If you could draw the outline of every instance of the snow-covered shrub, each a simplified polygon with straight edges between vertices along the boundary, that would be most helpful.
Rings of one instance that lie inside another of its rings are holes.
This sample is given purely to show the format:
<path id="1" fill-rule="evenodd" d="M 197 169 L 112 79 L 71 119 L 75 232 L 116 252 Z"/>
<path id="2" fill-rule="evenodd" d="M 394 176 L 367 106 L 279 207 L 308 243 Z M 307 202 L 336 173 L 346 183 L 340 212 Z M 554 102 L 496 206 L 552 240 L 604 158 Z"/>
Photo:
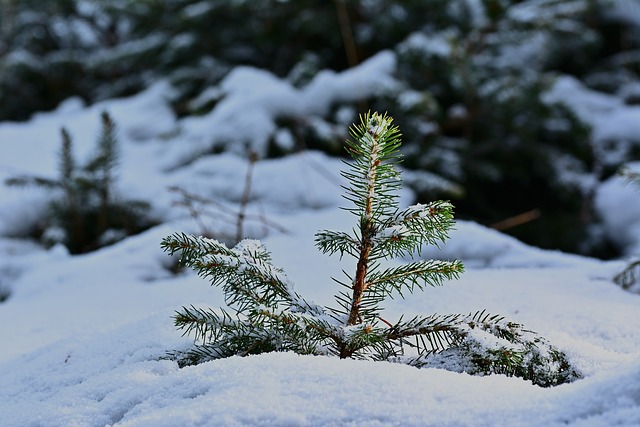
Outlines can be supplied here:
<path id="1" fill-rule="evenodd" d="M 500 373 L 522 377 L 542 386 L 554 385 L 570 381 L 578 376 L 563 353 L 532 332 L 524 330 L 520 325 L 486 313 L 443 315 L 434 314 L 390 321 L 384 318 L 382 304 L 387 298 L 404 295 L 427 286 L 438 286 L 462 273 L 464 268 L 461 262 L 424 259 L 397 266 L 387 264 L 386 260 L 419 253 L 424 244 L 437 245 L 445 241 L 453 224 L 453 205 L 445 201 L 417 204 L 401 210 L 397 201 L 401 181 L 396 166 L 400 161 L 400 132 L 387 115 L 375 113 L 362 116 L 360 125 L 351 127 L 352 140 L 347 142 L 347 150 L 353 159 L 342 174 L 347 180 L 345 199 L 353 204 L 347 210 L 356 216 L 358 225 L 350 232 L 324 230 L 316 233 L 316 246 L 324 253 L 344 255 L 357 259 L 356 271 L 341 279 L 333 278 L 342 288 L 335 296 L 336 307 L 324 307 L 308 301 L 298 294 L 282 270 L 272 265 L 270 253 L 259 241 L 245 239 L 232 248 L 212 239 L 180 233 L 164 238 L 162 248 L 171 254 L 180 253 L 182 262 L 223 290 L 230 310 L 185 307 L 175 315 L 176 326 L 202 343 L 187 351 L 172 353 L 181 365 L 194 364 L 235 355 L 245 355 L 276 351 L 292 351 L 302 354 L 331 355 L 338 357 L 393 361 L 418 366 L 436 363 L 444 357 L 456 359 L 444 365 L 477 374 Z"/>
<path id="2" fill-rule="evenodd" d="M 57 179 L 34 176 L 19 176 L 6 180 L 6 184 L 12 186 L 38 186 L 53 190 L 57 195 L 50 204 L 46 223 L 39 232 L 34 232 L 45 245 L 52 246 L 58 243 L 64 244 L 71 253 L 84 253 L 115 242 L 127 236 L 141 231 L 154 224 L 147 214 L 149 206 L 146 202 L 135 200 L 119 200 L 114 194 L 114 187 L 116 179 L 115 169 L 119 160 L 119 155 L 115 124 L 107 111 L 101 114 L 101 132 L 97 140 L 95 155 L 83 166 L 78 165 L 73 153 L 72 137 L 65 128 L 61 130 L 61 147 Z"/>

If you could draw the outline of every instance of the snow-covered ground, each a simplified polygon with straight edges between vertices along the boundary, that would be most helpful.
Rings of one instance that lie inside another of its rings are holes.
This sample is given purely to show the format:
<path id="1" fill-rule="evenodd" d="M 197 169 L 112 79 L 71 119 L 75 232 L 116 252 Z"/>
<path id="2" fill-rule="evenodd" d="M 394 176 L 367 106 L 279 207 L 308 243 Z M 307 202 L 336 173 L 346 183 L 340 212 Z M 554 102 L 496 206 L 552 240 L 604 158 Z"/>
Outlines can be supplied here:
<path id="1" fill-rule="evenodd" d="M 529 247 L 507 236 L 474 223 L 460 221 L 442 251 L 427 249 L 423 256 L 461 258 L 468 268 L 461 279 L 387 304 L 388 316 L 434 313 L 467 313 L 482 310 L 503 315 L 541 334 L 566 353 L 585 378 L 545 390 L 520 379 L 501 376 L 477 377 L 434 369 L 418 369 L 402 365 L 284 354 L 274 354 L 221 360 L 181 369 L 172 361 L 163 358 L 168 351 L 186 347 L 192 341 L 175 330 L 171 316 L 183 305 L 224 306 L 220 292 L 192 272 L 171 273 L 172 260 L 160 250 L 160 239 L 176 231 L 197 232 L 198 228 L 185 210 L 171 205 L 177 196 L 166 189 L 173 185 L 228 203 L 240 201 L 248 162 L 231 151 L 218 155 L 203 154 L 238 131 L 243 139 L 273 129 L 274 100 L 284 92 L 291 104 L 303 109 L 315 86 L 299 93 L 263 74 L 261 90 L 249 104 L 227 95 L 225 107 L 199 119 L 176 120 L 164 100 L 170 89 L 161 82 L 138 96 L 86 107 L 76 100 L 68 100 L 55 112 L 36 115 L 29 123 L 0 123 L 0 180 L 27 173 L 55 177 L 60 126 L 69 128 L 79 159 L 88 157 L 99 130 L 99 113 L 108 109 L 118 126 L 122 153 L 119 175 L 120 194 L 150 202 L 161 225 L 87 255 L 70 256 L 61 245 L 47 250 L 18 237 L 42 218 L 50 194 L 44 190 L 0 187 L 0 290 L 11 293 L 0 309 L 0 426 L 403 426 L 640 426 L 640 295 L 628 293 L 612 283 L 612 277 L 624 267 L 623 261 L 606 262 Z M 258 161 L 254 173 L 251 210 L 280 226 L 266 228 L 259 222 L 247 223 L 247 233 L 264 241 L 273 254 L 275 264 L 283 267 L 303 296 L 328 305 L 336 288 L 330 278 L 349 266 L 319 253 L 312 242 L 318 229 L 350 229 L 354 217 L 340 209 L 340 161 L 311 150 L 279 159 Z M 632 188 L 616 178 L 602 186 L 598 198 L 609 234 L 623 238 L 630 251 L 640 247 L 640 195 Z M 393 65 L 385 55 L 349 74 L 324 75 L 323 99 L 337 98 L 350 80 L 383 73 Z M 256 72 L 244 68 L 220 87 L 231 92 L 243 85 L 232 79 L 254 79 Z M 210 227 L 221 232 L 234 226 L 214 223 Z M 238 111 L 244 112 L 248 125 L 243 127 Z M 412 195 L 405 191 L 403 201 L 409 204 Z"/>

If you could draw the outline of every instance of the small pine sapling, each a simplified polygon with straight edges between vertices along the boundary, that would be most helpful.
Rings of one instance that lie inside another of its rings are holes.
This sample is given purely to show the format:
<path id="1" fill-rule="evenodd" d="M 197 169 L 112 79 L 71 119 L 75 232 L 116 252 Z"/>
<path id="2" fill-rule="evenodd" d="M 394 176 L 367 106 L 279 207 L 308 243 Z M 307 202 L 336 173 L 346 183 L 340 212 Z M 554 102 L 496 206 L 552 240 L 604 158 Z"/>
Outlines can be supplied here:
<path id="1" fill-rule="evenodd" d="M 40 238 L 46 244 L 64 243 L 71 253 L 84 253 L 114 242 L 125 236 L 144 230 L 154 223 L 145 216 L 149 208 L 148 203 L 136 200 L 118 201 L 113 195 L 116 178 L 115 170 L 119 160 L 119 154 L 115 123 L 107 112 L 102 112 L 101 117 L 101 130 L 96 143 L 96 153 L 85 165 L 79 166 L 73 154 L 73 142 L 70 134 L 65 128 L 61 128 L 61 144 L 58 167 L 59 177 L 55 179 L 35 176 L 21 176 L 8 179 L 5 183 L 11 186 L 36 186 L 61 192 L 61 196 L 56 198 L 51 202 L 47 217 L 50 222 Z"/>
<path id="2" fill-rule="evenodd" d="M 578 375 L 562 353 L 541 337 L 504 318 L 481 311 L 467 315 L 428 315 L 390 321 L 382 316 L 382 303 L 389 297 L 404 296 L 429 286 L 438 286 L 464 272 L 462 262 L 422 259 L 398 266 L 385 266 L 385 260 L 419 253 L 424 244 L 437 245 L 445 241 L 453 223 L 453 206 L 447 201 L 437 201 L 399 209 L 397 192 L 401 186 L 400 175 L 396 167 L 400 160 L 400 133 L 386 114 L 370 113 L 361 117 L 361 125 L 352 127 L 347 149 L 352 158 L 342 175 L 347 181 L 345 198 L 352 206 L 346 209 L 357 217 L 357 227 L 350 232 L 320 230 L 316 235 L 316 245 L 323 253 L 345 255 L 356 259 L 355 273 L 346 275 L 347 280 L 334 279 L 343 289 L 335 295 L 336 307 L 323 307 L 306 300 L 294 291 L 293 285 L 282 270 L 272 265 L 269 252 L 259 241 L 244 239 L 232 249 L 213 239 L 178 233 L 163 239 L 162 248 L 171 254 L 181 253 L 180 262 L 192 268 L 223 290 L 229 310 L 185 307 L 175 315 L 175 325 L 186 334 L 193 334 L 197 343 L 190 350 L 171 353 L 182 366 L 225 357 L 276 351 L 292 351 L 300 354 L 333 355 L 338 357 L 390 361 L 419 366 L 437 366 L 477 374 L 500 373 L 522 377 L 542 386 L 554 385 L 570 381 Z"/>

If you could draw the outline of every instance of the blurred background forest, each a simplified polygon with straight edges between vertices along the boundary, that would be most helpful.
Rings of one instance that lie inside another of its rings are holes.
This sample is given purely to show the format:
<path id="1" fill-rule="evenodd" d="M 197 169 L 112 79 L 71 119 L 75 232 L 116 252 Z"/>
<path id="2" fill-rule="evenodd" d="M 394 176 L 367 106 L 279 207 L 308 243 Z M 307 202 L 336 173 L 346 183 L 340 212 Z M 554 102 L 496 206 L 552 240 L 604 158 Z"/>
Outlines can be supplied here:
<path id="1" fill-rule="evenodd" d="M 595 201 L 599 185 L 640 155 L 640 60 L 640 1 L 632 0 L 214 0 L 0 0 L 0 121 L 25 121 L 38 111 L 52 110 L 68 97 L 79 97 L 88 103 L 135 94 L 162 79 L 173 89 L 166 95 L 177 117 L 201 116 L 213 111 L 226 94 L 214 88 L 237 66 L 251 66 L 265 71 L 299 89 L 326 70 L 345 71 L 386 50 L 396 58 L 392 84 L 384 82 L 356 101 L 335 102 L 321 112 L 284 113 L 277 117 L 277 128 L 260 154 L 271 158 L 311 148 L 342 157 L 348 124 L 368 109 L 388 111 L 404 133 L 405 181 L 422 201 L 443 198 L 453 200 L 458 218 L 469 219 L 504 231 L 532 245 L 608 258 L 618 256 L 620 249 L 602 233 Z M 291 137 L 283 144 L 282 131 Z"/>

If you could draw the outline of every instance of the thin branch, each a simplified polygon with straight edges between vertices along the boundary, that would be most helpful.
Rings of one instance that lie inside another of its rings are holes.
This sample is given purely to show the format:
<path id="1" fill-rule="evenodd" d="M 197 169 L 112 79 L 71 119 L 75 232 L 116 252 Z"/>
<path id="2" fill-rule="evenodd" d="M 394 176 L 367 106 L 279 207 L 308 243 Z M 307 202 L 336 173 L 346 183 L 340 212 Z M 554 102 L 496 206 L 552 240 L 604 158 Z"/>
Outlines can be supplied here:
<path id="1" fill-rule="evenodd" d="M 251 190 L 253 172 L 255 164 L 258 159 L 257 153 L 249 148 L 248 153 L 248 163 L 243 192 L 241 199 L 237 217 L 236 236 L 236 241 L 239 242 L 244 236 L 243 227 L 245 219 L 247 206 L 249 202 Z"/>
<path id="2" fill-rule="evenodd" d="M 346 4 L 344 0 L 335 0 L 336 10 L 342 38 L 349 67 L 354 67 L 358 65 L 357 47 L 352 33 L 352 29 Z"/>

